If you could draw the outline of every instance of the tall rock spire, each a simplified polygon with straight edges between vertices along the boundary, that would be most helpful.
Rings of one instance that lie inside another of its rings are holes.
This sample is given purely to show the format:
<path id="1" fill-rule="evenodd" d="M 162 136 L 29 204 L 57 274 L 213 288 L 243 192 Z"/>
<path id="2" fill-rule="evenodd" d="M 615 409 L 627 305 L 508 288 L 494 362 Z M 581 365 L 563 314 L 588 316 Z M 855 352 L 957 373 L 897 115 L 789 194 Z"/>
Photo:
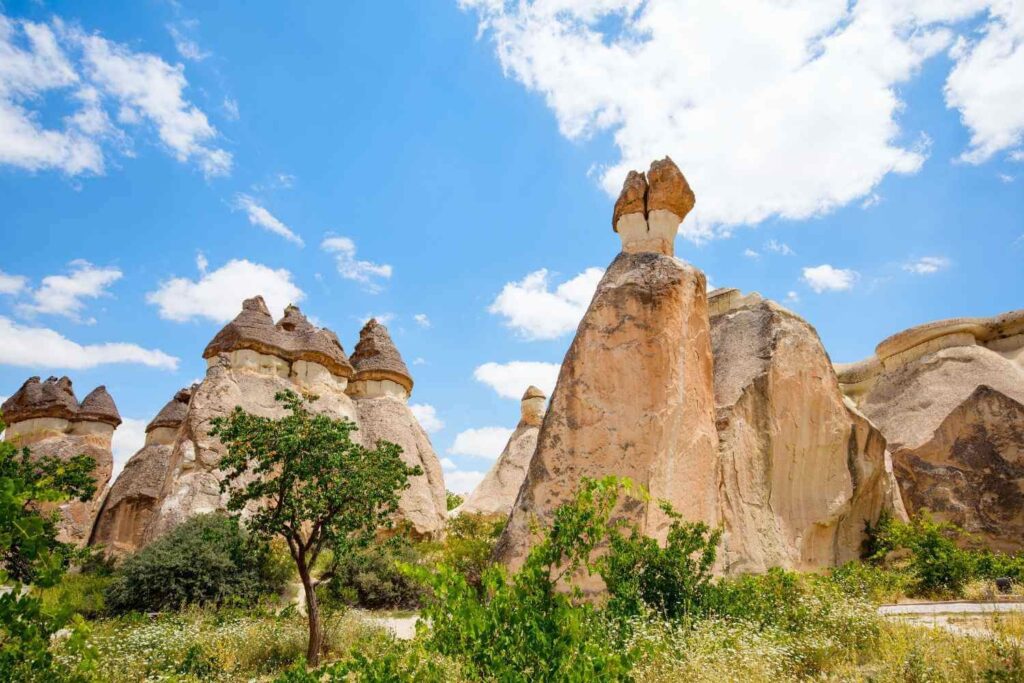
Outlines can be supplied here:
<path id="1" fill-rule="evenodd" d="M 412 393 L 413 381 L 411 375 L 397 348 L 394 344 L 386 327 L 374 318 L 368 321 L 361 330 L 351 361 L 356 372 L 354 385 L 372 382 L 390 381 L 404 388 L 407 395 Z M 372 392 L 373 388 L 364 386 L 363 389 L 368 389 Z M 355 391 L 359 393 L 358 387 Z"/>
<path id="2" fill-rule="evenodd" d="M 671 521 L 658 507 L 658 499 L 666 500 L 687 519 L 717 524 L 718 514 L 714 401 L 706 281 L 703 273 L 671 256 L 676 227 L 694 203 L 692 192 L 671 159 L 653 163 L 647 177 L 635 172 L 628 176 L 612 220 L 624 246 L 605 273 L 562 364 L 528 472 L 496 551 L 500 559 L 514 569 L 521 564 L 534 540 L 531 530 L 535 521 L 548 522 L 556 508 L 573 497 L 583 477 L 626 476 L 650 491 L 651 501 L 623 506 L 620 513 L 636 522 L 645 534 L 664 541 Z"/>

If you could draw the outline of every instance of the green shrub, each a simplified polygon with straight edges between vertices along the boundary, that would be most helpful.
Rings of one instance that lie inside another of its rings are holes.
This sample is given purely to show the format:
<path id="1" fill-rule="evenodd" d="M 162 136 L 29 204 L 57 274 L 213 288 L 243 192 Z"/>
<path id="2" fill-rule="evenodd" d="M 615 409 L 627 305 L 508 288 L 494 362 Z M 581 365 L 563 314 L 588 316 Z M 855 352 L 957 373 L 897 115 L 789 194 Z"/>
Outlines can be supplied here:
<path id="1" fill-rule="evenodd" d="M 661 547 L 655 539 L 645 536 L 635 526 L 627 536 L 616 529 L 612 531 L 608 553 L 596 564 L 611 596 L 608 607 L 621 616 L 641 614 L 645 606 L 663 618 L 674 619 L 701 614 L 706 611 L 717 547 L 721 534 L 721 530 L 710 530 L 705 523 L 688 523 L 664 501 L 660 508 L 672 520 L 665 546 Z"/>
<path id="2" fill-rule="evenodd" d="M 185 522 L 123 562 L 106 592 L 107 607 L 114 613 L 175 609 L 192 604 L 245 604 L 254 602 L 259 596 L 278 591 L 282 585 L 272 583 L 280 578 L 268 576 L 269 551 L 266 545 L 252 543 L 234 519 L 214 514 L 197 516 Z"/>
<path id="3" fill-rule="evenodd" d="M 574 501 L 558 508 L 544 537 L 532 548 L 519 572 L 510 578 L 500 566 L 486 569 L 482 576 L 483 592 L 476 590 L 462 574 L 445 564 L 431 571 L 421 567 L 417 573 L 434 591 L 422 614 L 430 626 L 420 632 L 428 651 L 458 660 L 470 678 L 506 681 L 605 681 L 626 680 L 629 674 L 629 654 L 621 650 L 609 635 L 597 608 L 574 599 L 578 591 L 567 594 L 558 588 L 580 573 L 589 571 L 589 556 L 608 536 L 611 514 L 623 484 L 613 477 L 598 481 L 584 480 Z"/>
<path id="4" fill-rule="evenodd" d="M 335 574 L 325 586 L 326 605 L 341 604 L 369 609 L 416 609 L 420 604 L 425 591 L 423 585 L 407 573 L 400 570 L 397 563 L 416 564 L 419 560 L 418 553 L 406 542 L 387 542 L 356 551 L 339 559 L 335 566 Z"/>
<path id="5" fill-rule="evenodd" d="M 445 540 L 440 552 L 440 562 L 450 567 L 465 577 L 469 585 L 482 590 L 482 577 L 485 570 L 493 564 L 492 558 L 495 546 L 506 524 L 507 519 L 477 514 L 466 513 L 457 516 L 449 520 Z"/>
<path id="6" fill-rule="evenodd" d="M 463 497 L 450 491 L 446 490 L 446 508 L 449 512 L 465 502 Z"/>
<path id="7" fill-rule="evenodd" d="M 856 561 L 851 561 L 841 566 L 831 569 L 828 574 L 829 579 L 846 595 L 864 599 L 876 603 L 888 603 L 895 602 L 912 591 L 914 584 L 913 578 L 908 572 L 898 568 L 892 568 Z"/>
<path id="8" fill-rule="evenodd" d="M 70 614 L 79 614 L 86 619 L 94 619 L 102 616 L 105 612 L 105 591 L 113 579 L 108 576 L 100 576 L 92 574 L 79 573 L 65 575 L 60 582 L 41 591 L 44 613 L 57 614 L 65 611 Z"/>
<path id="9" fill-rule="evenodd" d="M 962 540 L 962 531 L 953 524 L 936 521 L 925 511 L 909 523 L 891 522 L 878 531 L 879 539 L 876 557 L 902 548 L 910 553 L 909 570 L 913 576 L 915 593 L 922 595 L 947 595 L 960 596 L 966 583 L 971 580 L 976 571 L 976 554 L 961 548 L 957 543 Z"/>

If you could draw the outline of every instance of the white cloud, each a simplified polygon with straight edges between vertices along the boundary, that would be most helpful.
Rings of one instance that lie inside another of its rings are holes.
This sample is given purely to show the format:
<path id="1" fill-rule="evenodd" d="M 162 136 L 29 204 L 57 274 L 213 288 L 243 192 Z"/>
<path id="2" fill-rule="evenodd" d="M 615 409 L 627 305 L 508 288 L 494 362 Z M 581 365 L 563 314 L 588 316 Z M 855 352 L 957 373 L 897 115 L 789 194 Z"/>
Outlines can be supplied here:
<path id="1" fill-rule="evenodd" d="M 187 35 L 188 26 L 182 26 L 174 24 L 168 24 L 167 29 L 172 38 L 176 49 L 181 57 L 187 60 L 195 62 L 202 61 L 209 57 L 211 53 L 202 49 L 197 42 Z"/>
<path id="2" fill-rule="evenodd" d="M 132 343 L 107 343 L 82 345 L 68 339 L 52 329 L 21 325 L 0 315 L 0 364 L 24 367 L 35 367 L 53 369 L 87 369 L 101 365 L 118 363 L 139 364 L 151 367 L 170 370 L 176 370 L 180 360 L 156 349 L 146 349 Z"/>
<path id="3" fill-rule="evenodd" d="M 27 284 L 28 280 L 25 276 L 13 275 L 0 271 L 0 294 L 17 294 L 24 290 Z"/>
<path id="4" fill-rule="evenodd" d="M 505 317 L 505 325 L 515 330 L 526 339 L 535 340 L 555 339 L 576 329 L 590 302 L 603 273 L 603 269 L 592 267 L 561 284 L 553 291 L 549 290 L 550 278 L 548 269 L 541 269 L 528 274 L 520 281 L 507 283 L 487 310 L 491 313 Z"/>
<path id="5" fill-rule="evenodd" d="M 760 254 L 756 251 L 748 248 L 744 250 L 743 255 L 748 258 L 753 259 L 760 259 Z"/>
<path id="6" fill-rule="evenodd" d="M 827 264 L 803 268 L 803 279 L 817 294 L 826 291 L 842 291 L 851 289 L 860 275 L 855 271 L 848 269 L 839 269 Z"/>
<path id="7" fill-rule="evenodd" d="M 233 208 L 245 211 L 250 223 L 282 237 L 300 246 L 304 246 L 303 240 L 291 229 L 262 206 L 251 196 L 240 193 L 234 196 Z"/>
<path id="8" fill-rule="evenodd" d="M 535 385 L 550 396 L 554 389 L 560 368 L 559 364 L 543 362 L 523 361 L 514 361 L 503 364 L 489 362 L 479 366 L 474 371 L 474 378 L 495 390 L 501 397 L 519 400 L 530 385 Z"/>
<path id="9" fill-rule="evenodd" d="M 280 315 L 287 304 L 300 302 L 306 295 L 293 283 L 291 273 L 285 269 L 274 269 L 242 259 L 235 259 L 216 270 L 202 273 L 200 278 L 194 281 L 187 278 L 172 278 L 161 283 L 158 289 L 147 294 L 146 298 L 148 303 L 158 306 L 160 317 L 182 323 L 197 318 L 203 318 L 222 323 L 231 320 L 240 312 L 242 300 L 261 294 L 273 314 Z"/>
<path id="10" fill-rule="evenodd" d="M 130 154 L 126 127 L 149 122 L 154 126 L 161 141 L 179 161 L 194 161 L 208 177 L 229 173 L 232 162 L 231 154 L 210 144 L 218 135 L 204 113 L 183 96 L 188 84 L 181 66 L 171 66 L 155 55 L 131 51 L 124 46 L 64 24 L 59 18 L 48 24 L 12 20 L 0 14 L 0 162 L 32 171 L 58 169 L 69 175 L 102 174 L 105 168 L 104 146 L 109 143 Z M 46 126 L 43 106 L 61 100 L 73 111 L 60 119 L 60 125 Z M 118 126 L 111 119 L 111 113 L 115 113 Z"/>
<path id="11" fill-rule="evenodd" d="M 442 468 L 445 472 L 456 470 L 457 466 L 455 462 L 449 458 L 445 457 L 440 460 Z"/>
<path id="12" fill-rule="evenodd" d="M 455 455 L 461 455 L 492 460 L 497 459 L 506 445 L 513 431 L 514 430 L 502 427 L 483 427 L 467 429 L 457 434 L 452 446 L 448 452 Z"/>
<path id="13" fill-rule="evenodd" d="M 234 121 L 238 120 L 240 116 L 239 106 L 237 100 L 226 96 L 223 100 L 222 107 L 225 115 L 229 120 Z"/>
<path id="14" fill-rule="evenodd" d="M 916 260 L 907 262 L 902 265 L 902 269 L 913 274 L 923 275 L 934 274 L 949 267 L 952 263 L 948 258 L 940 256 L 925 256 Z"/>
<path id="15" fill-rule="evenodd" d="M 114 432 L 112 440 L 113 466 L 113 472 L 111 476 L 112 483 L 122 470 L 125 464 L 145 443 L 145 429 L 148 423 L 144 420 L 124 417 L 121 423 Z"/>
<path id="16" fill-rule="evenodd" d="M 465 495 L 473 491 L 475 488 L 485 476 L 485 472 L 473 471 L 450 470 L 444 472 L 445 486 L 447 490 L 460 495 Z"/>
<path id="17" fill-rule="evenodd" d="M 989 16 L 977 41 L 960 36 L 949 53 L 956 62 L 945 84 L 945 95 L 947 106 L 960 110 L 961 120 L 971 133 L 969 149 L 961 156 L 962 160 L 976 164 L 984 162 L 998 152 L 1010 150 L 1020 154 L 1024 135 L 1024 91 L 1024 8 L 1016 0 L 994 0 L 988 4 Z"/>
<path id="18" fill-rule="evenodd" d="M 462 7 L 478 11 L 481 30 L 493 40 L 504 72 L 544 97 L 565 136 L 574 140 L 611 132 L 621 158 L 599 168 L 604 189 L 614 196 L 629 168 L 644 169 L 652 159 L 670 155 L 681 164 L 699 199 L 692 219 L 682 224 L 683 235 L 701 240 L 728 232 L 730 226 L 756 223 L 773 216 L 799 219 L 821 214 L 871 194 L 888 173 L 916 173 L 927 156 L 927 138 L 900 128 L 900 86 L 914 77 L 927 59 L 952 45 L 957 23 L 983 12 L 986 4 L 1003 9 L 993 13 L 1017 26 L 1019 13 L 1013 0 L 930 2 L 724 0 L 718 3 L 695 0 L 459 0 Z M 964 106 L 964 120 L 972 129 L 979 151 L 1009 145 L 1024 112 L 1018 88 L 1024 77 L 1018 58 L 1024 46 L 1008 44 L 1017 29 L 1001 29 L 994 17 L 984 38 L 961 57 L 946 93 L 951 106 Z M 965 94 L 980 91 L 987 96 L 972 108 L 964 104 Z M 986 86 L 982 66 L 995 68 L 995 83 Z M 987 111 L 995 121 L 981 124 Z M 961 78 L 975 89 L 958 86 Z"/>
<path id="19" fill-rule="evenodd" d="M 354 316 L 352 317 L 359 321 L 360 326 L 365 325 L 370 319 L 376 319 L 381 324 L 387 326 L 395 319 L 395 314 L 390 312 L 385 312 L 383 313 L 367 313 L 361 316 Z"/>
<path id="20" fill-rule="evenodd" d="M 18 310 L 29 315 L 38 313 L 60 315 L 75 320 L 80 320 L 80 314 L 86 305 L 83 299 L 90 299 L 108 295 L 107 289 L 122 277 L 122 272 L 116 267 L 99 268 L 84 260 L 75 260 L 70 263 L 70 272 L 66 275 L 53 275 L 44 277 L 40 287 L 31 293 L 32 302 L 19 305 Z"/>
<path id="21" fill-rule="evenodd" d="M 785 256 L 793 255 L 794 251 L 790 248 L 788 244 L 780 242 L 774 239 L 770 239 L 763 244 L 765 250 Z"/>
<path id="22" fill-rule="evenodd" d="M 420 326 L 424 328 L 428 328 L 431 327 L 431 322 L 429 318 L 426 314 L 420 313 L 413 316 L 414 321 Z"/>
<path id="23" fill-rule="evenodd" d="M 356 255 L 356 245 L 350 238 L 339 236 L 328 236 L 321 242 L 321 249 L 328 253 L 334 253 L 338 272 L 344 278 L 362 283 L 369 292 L 376 293 L 381 290 L 381 285 L 375 280 L 379 278 L 388 279 L 392 274 L 392 266 L 385 264 L 377 264 L 369 261 L 357 260 Z"/>
<path id="24" fill-rule="evenodd" d="M 197 252 L 196 259 L 196 265 L 197 269 L 201 274 L 205 274 L 208 270 L 209 262 L 205 255 L 201 252 Z"/>
<path id="25" fill-rule="evenodd" d="M 413 365 L 424 365 L 426 364 L 426 360 L 424 358 L 420 357 L 416 357 L 413 361 Z"/>
<path id="26" fill-rule="evenodd" d="M 1014 176 L 1004 173 L 1000 173 L 996 175 L 1002 183 L 1011 183 L 1015 180 Z"/>
<path id="27" fill-rule="evenodd" d="M 444 422 L 437 416 L 435 407 L 429 404 L 411 404 L 409 407 L 414 416 L 426 432 L 430 433 L 434 433 L 444 428 Z"/>
<path id="28" fill-rule="evenodd" d="M 795 291 L 788 291 L 786 297 L 786 301 L 790 303 L 799 303 L 800 299 L 799 294 Z"/>

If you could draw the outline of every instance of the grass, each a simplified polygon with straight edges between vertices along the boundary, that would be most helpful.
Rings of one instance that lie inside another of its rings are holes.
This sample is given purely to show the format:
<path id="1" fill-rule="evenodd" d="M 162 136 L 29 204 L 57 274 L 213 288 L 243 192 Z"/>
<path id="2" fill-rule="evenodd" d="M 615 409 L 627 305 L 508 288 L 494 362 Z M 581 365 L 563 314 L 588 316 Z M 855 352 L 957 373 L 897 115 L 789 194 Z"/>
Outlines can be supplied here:
<path id="1" fill-rule="evenodd" d="M 305 618 L 293 613 L 281 615 L 252 611 L 191 609 L 178 613 L 162 614 L 153 619 L 140 615 L 98 620 L 91 623 L 90 645 L 98 652 L 102 680 L 112 683 L 136 683 L 140 681 L 209 681 L 222 682 L 270 680 L 305 655 L 307 629 Z M 386 652 L 393 644 L 393 640 L 383 629 L 370 625 L 353 613 L 326 617 L 328 660 L 343 658 L 356 649 L 371 657 Z"/>

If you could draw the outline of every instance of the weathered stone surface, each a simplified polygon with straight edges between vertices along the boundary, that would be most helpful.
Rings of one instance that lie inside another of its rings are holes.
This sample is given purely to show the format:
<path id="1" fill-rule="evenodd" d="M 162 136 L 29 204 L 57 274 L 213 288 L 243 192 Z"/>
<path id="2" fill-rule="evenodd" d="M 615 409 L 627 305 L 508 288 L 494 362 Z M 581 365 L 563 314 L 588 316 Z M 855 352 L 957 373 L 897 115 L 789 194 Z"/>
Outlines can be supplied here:
<path id="1" fill-rule="evenodd" d="M 242 313 L 219 333 L 204 354 L 208 364 L 206 377 L 193 391 L 186 411 L 175 430 L 167 462 L 169 472 L 149 520 L 130 542 L 143 545 L 192 515 L 223 509 L 227 498 L 218 490 L 223 475 L 218 467 L 224 447 L 208 434 L 213 418 L 229 414 L 237 405 L 256 415 L 279 417 L 285 414 L 273 396 L 284 389 L 318 397 L 311 410 L 354 421 L 360 427 L 355 437 L 370 446 L 381 438 L 401 445 L 406 462 L 421 466 L 426 474 L 416 478 L 401 498 L 399 516 L 424 536 L 442 529 L 445 517 L 445 496 L 440 464 L 427 438 L 406 405 L 411 378 L 403 385 L 389 380 L 371 380 L 354 372 L 333 332 L 313 327 L 296 307 L 290 307 L 275 325 L 260 298 L 245 301 Z M 408 374 L 385 329 L 375 323 L 370 333 L 374 348 L 389 358 Z M 177 419 L 182 407 L 169 404 L 155 419 L 152 428 Z M 154 473 L 164 453 L 155 451 L 142 461 L 151 461 Z M 363 352 L 361 363 L 373 354 Z M 330 349 L 323 340 L 331 340 Z"/>
<path id="2" fill-rule="evenodd" d="M 620 253 L 605 273 L 562 364 L 551 402 L 539 433 L 537 448 L 496 552 L 499 559 L 515 569 L 521 564 L 532 542 L 531 523 L 547 523 L 557 506 L 573 498 L 582 477 L 624 476 L 649 489 L 652 499 L 649 503 L 628 503 L 618 512 L 636 522 L 644 533 L 663 541 L 670 523 L 655 501 L 665 498 L 686 518 L 718 523 L 717 443 L 705 277 L 700 271 L 662 253 Z"/>
<path id="3" fill-rule="evenodd" d="M 370 319 L 361 330 L 359 341 L 356 346 L 351 361 L 357 373 L 356 380 L 375 380 L 386 379 L 391 380 L 406 388 L 406 392 L 411 393 L 413 384 L 408 368 L 394 344 L 386 328 L 375 319 Z"/>
<path id="4" fill-rule="evenodd" d="M 1024 446 L 1019 415 L 1011 405 L 1024 403 L 1024 309 L 986 318 L 959 318 L 928 323 L 891 336 L 879 344 L 873 357 L 861 362 L 836 366 L 842 389 L 886 436 L 907 507 L 913 513 L 925 508 L 933 509 L 939 519 L 948 519 L 975 531 L 978 540 L 994 548 L 1021 548 L 1020 527 L 1015 526 L 1020 502 L 1007 492 L 1024 490 L 1024 479 L 1014 473 L 1014 459 Z"/>
<path id="5" fill-rule="evenodd" d="M 636 171 L 629 171 L 613 212 L 613 227 L 621 239 L 623 251 L 629 253 L 654 252 L 671 256 L 674 252 L 674 240 L 680 223 L 694 206 L 695 196 L 682 173 L 669 157 L 652 163 L 646 176 Z"/>
<path id="6" fill-rule="evenodd" d="M 145 445 L 130 458 L 104 498 L 89 541 L 90 545 L 103 545 L 108 551 L 118 554 L 134 552 L 146 542 L 148 529 L 171 473 L 171 458 L 179 427 L 186 418 L 192 389 L 179 390 L 147 426 Z"/>
<path id="7" fill-rule="evenodd" d="M 70 378 L 51 377 L 44 382 L 32 376 L 0 409 L 7 424 L 4 439 L 20 447 L 28 447 L 34 457 L 53 456 L 65 461 L 82 454 L 92 457 L 96 464 L 94 471 L 96 493 L 91 500 L 84 502 L 78 500 L 43 507 L 58 510 L 58 540 L 80 546 L 87 542 L 99 505 L 99 501 L 111 476 L 113 465 L 111 442 L 114 430 L 121 422 L 116 406 L 104 387 L 98 387 L 80 404 L 75 396 Z"/>
<path id="8" fill-rule="evenodd" d="M 715 394 L 721 472 L 722 518 L 725 531 L 720 559 L 723 572 L 762 572 L 775 565 L 804 571 L 839 564 L 859 557 L 865 521 L 875 522 L 883 510 L 904 515 L 888 461 L 885 439 L 871 423 L 845 402 L 829 360 L 815 330 L 799 316 L 754 294 L 730 297 L 732 304 L 711 318 Z"/>
<path id="9" fill-rule="evenodd" d="M 986 385 L 977 388 L 943 420 L 928 441 L 914 449 L 900 449 L 894 454 L 896 473 L 911 513 L 917 513 L 926 508 L 940 518 L 957 524 L 992 549 L 1008 552 L 1024 551 L 1024 404 Z"/>
<path id="10" fill-rule="evenodd" d="M 243 302 L 243 310 L 235 319 L 219 331 L 204 350 L 203 357 L 210 360 L 220 354 L 244 350 L 250 350 L 265 355 L 277 357 L 290 363 L 301 360 L 319 364 L 335 375 L 347 378 L 353 374 L 353 369 L 337 337 L 330 331 L 313 326 L 296 306 L 289 306 L 281 320 L 275 325 L 263 298 L 258 296 Z"/>
<path id="11" fill-rule="evenodd" d="M 502 452 L 484 478 L 460 506 L 449 514 L 454 515 L 466 513 L 500 517 L 508 516 L 526 476 L 527 470 L 536 448 L 540 425 L 543 421 L 545 396 L 539 388 L 531 385 L 524 394 L 521 403 L 521 419 Z"/>

